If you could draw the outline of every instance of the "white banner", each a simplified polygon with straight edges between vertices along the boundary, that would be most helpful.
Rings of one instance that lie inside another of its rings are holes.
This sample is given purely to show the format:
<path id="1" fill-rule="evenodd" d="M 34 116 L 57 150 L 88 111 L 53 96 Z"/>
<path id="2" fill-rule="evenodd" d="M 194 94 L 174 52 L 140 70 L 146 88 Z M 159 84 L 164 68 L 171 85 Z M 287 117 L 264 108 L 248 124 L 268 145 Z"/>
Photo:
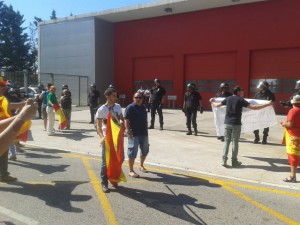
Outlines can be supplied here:
<path id="1" fill-rule="evenodd" d="M 268 106 L 268 107 L 258 110 L 252 110 L 244 107 L 242 113 L 242 126 L 241 131 L 242 133 L 253 132 L 254 130 L 261 129 L 268 127 L 274 126 L 278 124 L 275 112 L 273 107 L 272 106 Z M 226 106 L 216 107 L 212 105 L 212 110 L 214 113 L 214 118 L 217 136 L 224 136 L 224 125 L 226 110 Z M 268 102 L 268 101 L 263 100 L 251 99 L 244 99 L 247 101 L 251 104 L 253 105 L 258 104 L 264 104 Z M 224 98 L 215 98 L 215 102 L 220 102 L 224 100 Z"/>

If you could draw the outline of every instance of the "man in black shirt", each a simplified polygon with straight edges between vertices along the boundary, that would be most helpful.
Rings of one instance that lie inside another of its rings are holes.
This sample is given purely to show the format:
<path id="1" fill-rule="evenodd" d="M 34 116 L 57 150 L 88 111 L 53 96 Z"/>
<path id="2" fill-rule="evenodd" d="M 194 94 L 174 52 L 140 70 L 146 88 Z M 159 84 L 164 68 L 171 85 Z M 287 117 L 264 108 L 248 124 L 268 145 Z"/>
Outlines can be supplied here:
<path id="1" fill-rule="evenodd" d="M 96 90 L 96 86 L 97 85 L 93 84 L 90 86 L 91 90 L 88 96 L 88 104 L 90 108 L 90 112 L 91 118 L 90 124 L 94 124 L 94 120 L 95 114 L 97 110 L 97 106 L 99 105 L 100 101 L 100 95 L 99 91 Z"/>
<path id="2" fill-rule="evenodd" d="M 210 103 L 217 107 L 221 106 L 226 105 L 225 126 L 225 140 L 223 150 L 222 166 L 227 166 L 228 153 L 229 147 L 231 140 L 233 141 L 232 152 L 232 167 L 239 166 L 242 164 L 237 158 L 238 154 L 238 149 L 239 145 L 238 144 L 240 136 L 241 130 L 242 109 L 244 107 L 255 110 L 258 110 L 266 107 L 272 105 L 272 100 L 263 105 L 252 105 L 243 98 L 243 93 L 244 95 L 243 89 L 239 86 L 235 86 L 233 92 L 233 96 L 230 96 L 219 103 L 214 102 L 214 98 L 210 99 Z"/>
<path id="3" fill-rule="evenodd" d="M 135 172 L 133 167 L 136 156 L 137 158 L 138 147 L 141 151 L 140 156 L 140 160 L 139 171 L 146 173 L 147 171 L 144 166 L 144 162 L 149 152 L 149 142 L 148 138 L 147 119 L 147 112 L 145 107 L 143 103 L 144 98 L 143 93 L 138 92 L 134 94 L 133 101 L 132 103 L 126 107 L 125 114 L 124 119 L 125 117 L 125 126 L 127 131 L 128 141 L 128 148 L 127 155 L 128 153 L 129 172 L 129 176 L 136 178 L 140 176 Z"/>
<path id="4" fill-rule="evenodd" d="M 273 93 L 269 90 L 269 86 L 268 82 L 264 81 L 262 83 L 261 81 L 257 87 L 259 90 L 259 92 L 257 92 L 254 98 L 255 99 L 264 100 L 268 100 L 274 102 L 275 102 L 275 97 L 274 93 Z M 267 139 L 269 131 L 269 127 L 265 127 L 263 133 L 263 137 L 262 144 L 267 144 Z M 253 143 L 258 144 L 260 140 L 259 135 L 259 130 L 254 130 L 254 132 L 255 138 Z"/>
<path id="5" fill-rule="evenodd" d="M 149 127 L 149 129 L 154 129 L 155 117 L 156 112 L 157 112 L 159 116 L 160 130 L 163 130 L 163 126 L 164 122 L 163 123 L 162 105 L 164 102 L 166 92 L 164 87 L 161 86 L 161 84 L 160 80 L 156 79 L 154 81 L 155 85 L 150 91 L 151 95 L 150 93 L 151 112 L 151 124 Z"/>

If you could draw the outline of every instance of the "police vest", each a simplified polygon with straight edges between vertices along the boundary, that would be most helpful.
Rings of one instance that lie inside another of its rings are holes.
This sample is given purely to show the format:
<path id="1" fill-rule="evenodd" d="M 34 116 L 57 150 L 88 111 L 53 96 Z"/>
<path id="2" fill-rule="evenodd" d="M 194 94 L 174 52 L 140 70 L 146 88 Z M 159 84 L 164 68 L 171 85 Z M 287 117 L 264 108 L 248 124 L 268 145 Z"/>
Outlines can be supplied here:
<path id="1" fill-rule="evenodd" d="M 185 103 L 186 109 L 197 109 L 197 108 L 199 105 L 199 93 L 195 92 L 190 92 L 192 93 L 186 92 L 185 95 Z"/>

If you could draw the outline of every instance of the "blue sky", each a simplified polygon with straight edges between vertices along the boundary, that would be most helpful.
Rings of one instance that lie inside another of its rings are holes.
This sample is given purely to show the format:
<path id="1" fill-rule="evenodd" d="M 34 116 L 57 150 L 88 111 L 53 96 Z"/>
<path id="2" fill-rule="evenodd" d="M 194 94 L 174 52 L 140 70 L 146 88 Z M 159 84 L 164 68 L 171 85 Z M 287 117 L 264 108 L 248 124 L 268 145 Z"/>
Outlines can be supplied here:
<path id="1" fill-rule="evenodd" d="M 49 20 L 53 9 L 56 11 L 57 18 L 66 17 L 71 14 L 76 15 L 111 9 L 140 4 L 150 2 L 154 2 L 158 0 L 1 0 L 7 5 L 12 5 L 15 11 L 19 11 L 22 16 L 23 14 L 25 21 L 22 27 L 27 27 L 31 21 L 32 23 L 35 16 L 36 16 L 44 20 Z"/>

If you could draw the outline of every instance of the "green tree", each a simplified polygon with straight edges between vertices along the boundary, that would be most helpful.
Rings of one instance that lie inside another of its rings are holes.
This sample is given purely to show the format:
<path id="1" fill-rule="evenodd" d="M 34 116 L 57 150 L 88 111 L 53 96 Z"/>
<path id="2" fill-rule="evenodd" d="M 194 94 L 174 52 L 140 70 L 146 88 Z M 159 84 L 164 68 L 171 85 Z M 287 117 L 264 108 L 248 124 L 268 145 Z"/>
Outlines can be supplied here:
<path id="1" fill-rule="evenodd" d="M 5 68 L 6 70 L 17 71 L 26 69 L 31 71 L 32 67 L 32 56 L 30 52 L 30 45 L 28 42 L 28 34 L 24 33 L 25 28 L 22 28 L 22 24 L 24 23 L 23 16 L 18 11 L 14 11 L 13 7 L 5 5 L 2 0 L 0 2 L 0 68 Z"/>
<path id="2" fill-rule="evenodd" d="M 36 73 L 38 68 L 38 32 L 37 34 L 38 28 L 38 23 L 43 21 L 42 19 L 38 17 L 34 17 L 34 21 L 32 22 L 30 22 L 30 24 L 28 28 L 29 32 L 29 36 L 30 50 L 32 57 L 33 62 L 32 63 L 32 72 Z"/>
<path id="3" fill-rule="evenodd" d="M 53 9 L 50 17 L 51 20 L 56 19 L 57 19 L 56 15 L 56 11 L 54 10 Z"/>

